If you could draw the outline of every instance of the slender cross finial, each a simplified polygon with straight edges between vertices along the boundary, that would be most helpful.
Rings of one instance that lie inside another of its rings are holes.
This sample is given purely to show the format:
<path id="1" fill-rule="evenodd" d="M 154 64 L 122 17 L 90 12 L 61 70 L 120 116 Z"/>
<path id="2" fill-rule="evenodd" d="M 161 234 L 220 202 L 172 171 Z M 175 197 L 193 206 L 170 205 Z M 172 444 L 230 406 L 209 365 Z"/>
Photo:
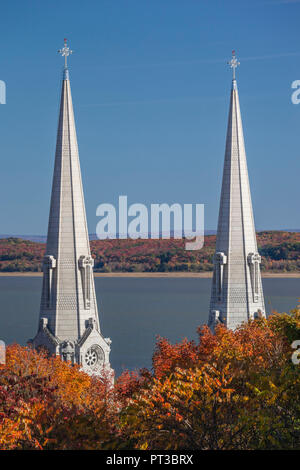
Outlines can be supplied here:
<path id="1" fill-rule="evenodd" d="M 240 64 L 240 63 L 237 59 L 235 54 L 235 50 L 233 50 L 232 53 L 232 58 L 228 63 L 232 69 L 233 71 L 233 80 L 235 80 L 235 70 Z"/>
<path id="2" fill-rule="evenodd" d="M 62 49 L 58 50 L 58 54 L 59 52 L 63 57 L 64 55 L 65 61 L 65 69 L 67 69 L 67 57 L 73 52 L 67 45 L 67 40 L 68 39 L 64 38 L 64 47 Z"/>

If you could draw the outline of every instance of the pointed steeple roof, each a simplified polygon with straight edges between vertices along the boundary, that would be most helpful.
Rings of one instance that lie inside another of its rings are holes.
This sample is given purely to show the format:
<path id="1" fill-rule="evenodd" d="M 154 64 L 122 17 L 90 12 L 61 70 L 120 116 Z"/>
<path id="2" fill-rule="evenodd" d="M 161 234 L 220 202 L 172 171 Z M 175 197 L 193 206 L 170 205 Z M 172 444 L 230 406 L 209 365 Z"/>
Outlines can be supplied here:
<path id="1" fill-rule="evenodd" d="M 257 315 L 264 314 L 265 310 L 259 265 L 260 257 L 257 251 L 257 246 L 245 149 L 242 123 L 237 85 L 235 74 L 235 69 L 239 64 L 234 54 L 229 64 L 233 69 L 233 74 L 227 132 L 225 156 L 218 225 L 211 300 L 209 323 L 213 326 L 216 321 L 221 321 L 230 328 L 234 328 L 243 322 Z"/>
<path id="2" fill-rule="evenodd" d="M 62 83 L 60 108 L 50 210 L 46 254 L 44 260 L 44 272 L 43 287 L 40 311 L 40 331 L 34 341 L 35 345 L 43 344 L 63 357 L 63 344 L 69 349 L 73 346 L 74 362 L 82 364 L 85 368 L 84 355 L 87 351 L 83 339 L 91 335 L 86 333 L 91 328 L 94 332 L 88 342 L 94 337 L 95 349 L 100 348 L 103 361 L 108 364 L 109 342 L 101 336 L 97 307 L 93 274 L 93 261 L 90 250 L 78 149 L 69 75 L 66 61 L 70 51 L 65 40 L 64 48 L 60 52 L 65 58 Z M 49 345 L 48 339 L 52 334 L 52 343 L 56 343 L 54 348 Z M 46 344 L 43 337 L 47 338 Z"/>

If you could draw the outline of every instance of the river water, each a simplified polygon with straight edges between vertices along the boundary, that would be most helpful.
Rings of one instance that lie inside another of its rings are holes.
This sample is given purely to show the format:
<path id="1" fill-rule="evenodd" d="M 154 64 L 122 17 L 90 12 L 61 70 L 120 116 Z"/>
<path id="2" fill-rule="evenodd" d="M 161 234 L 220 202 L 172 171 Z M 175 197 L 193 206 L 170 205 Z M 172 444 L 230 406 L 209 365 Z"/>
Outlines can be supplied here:
<path id="1" fill-rule="evenodd" d="M 207 322 L 210 294 L 211 279 L 197 278 L 98 278 L 95 281 L 102 333 L 105 337 L 109 336 L 112 340 L 111 364 L 118 376 L 125 368 L 132 369 L 143 367 L 151 368 L 151 359 L 157 335 L 163 336 L 174 342 L 186 337 L 190 339 L 197 339 L 196 327 Z M 42 277 L 19 277 L 0 277 L 0 338 L 8 344 L 15 342 L 25 345 L 27 340 L 35 335 L 37 328 L 42 281 Z M 263 280 L 265 298 L 267 313 L 273 309 L 282 312 L 296 307 L 300 294 L 300 279 L 267 278 Z"/>

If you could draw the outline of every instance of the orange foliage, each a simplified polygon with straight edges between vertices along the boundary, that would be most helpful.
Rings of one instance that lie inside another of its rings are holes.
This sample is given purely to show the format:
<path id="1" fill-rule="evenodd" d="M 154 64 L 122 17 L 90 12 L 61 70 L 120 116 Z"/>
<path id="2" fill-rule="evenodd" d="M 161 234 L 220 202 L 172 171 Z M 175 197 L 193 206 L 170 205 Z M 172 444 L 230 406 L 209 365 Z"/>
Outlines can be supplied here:
<path id="1" fill-rule="evenodd" d="M 288 314 L 274 314 L 268 320 L 260 319 L 244 324 L 234 331 L 219 325 L 214 333 L 206 326 L 198 328 L 199 342 L 185 340 L 173 345 L 166 338 L 158 338 L 153 357 L 153 372 L 146 370 L 131 372 L 125 371 L 112 387 L 106 378 L 102 380 L 93 378 L 57 357 L 47 357 L 45 353 L 14 345 L 7 347 L 7 364 L 0 366 L 0 449 L 269 449 L 300 449 L 300 382 L 299 367 L 291 362 L 291 342 L 300 338 L 300 312 L 299 308 Z"/>
<path id="2" fill-rule="evenodd" d="M 5 449 L 26 448 L 30 449 L 55 448 L 92 448 L 101 446 L 102 440 L 107 440 L 114 426 L 115 411 L 110 404 L 112 393 L 107 381 L 99 381 L 80 371 L 78 366 L 71 367 L 68 363 L 63 362 L 57 357 L 47 358 L 45 353 L 22 347 L 17 344 L 7 347 L 7 360 L 6 365 L 0 368 L 0 448 Z M 84 427 L 88 423 L 99 441 L 94 441 Z"/>
<path id="3" fill-rule="evenodd" d="M 134 449 L 264 449 L 300 448 L 300 379 L 298 367 L 291 362 L 291 338 L 300 338 L 300 310 L 296 309 L 289 315 L 273 315 L 268 320 L 260 319 L 244 324 L 234 331 L 218 326 L 213 334 L 207 326 L 198 328 L 199 344 L 186 340 L 172 346 L 166 339 L 159 338 L 153 358 L 154 376 L 146 385 L 137 390 L 123 413 L 123 439 L 127 440 Z"/>
<path id="4" fill-rule="evenodd" d="M 157 378 L 160 378 L 164 375 L 171 372 L 177 367 L 182 367 L 187 368 L 193 366 L 197 362 L 198 356 L 198 348 L 194 342 L 195 341 L 189 341 L 185 339 L 180 343 L 173 345 L 166 339 L 159 337 L 157 341 L 155 351 L 153 357 L 153 363 L 154 373 Z"/>

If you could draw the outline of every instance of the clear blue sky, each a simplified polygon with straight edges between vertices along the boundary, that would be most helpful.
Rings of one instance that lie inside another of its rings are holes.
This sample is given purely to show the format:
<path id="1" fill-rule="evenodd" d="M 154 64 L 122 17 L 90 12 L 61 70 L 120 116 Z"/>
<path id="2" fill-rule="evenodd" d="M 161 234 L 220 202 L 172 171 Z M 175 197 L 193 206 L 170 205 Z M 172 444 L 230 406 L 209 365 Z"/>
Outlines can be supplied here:
<path id="1" fill-rule="evenodd" d="M 21 0 L 2 3 L 0 23 L 0 78 L 7 84 L 7 105 L 0 105 L 1 138 L 0 233 L 21 234 L 45 234 L 47 229 L 58 114 L 62 58 L 56 54 L 66 36 L 74 53 L 70 60 L 71 82 L 89 227 L 89 232 L 96 232 L 96 206 L 103 202 L 116 203 L 118 195 L 128 195 L 129 203 L 205 203 L 206 229 L 216 229 L 219 202 L 231 79 L 231 72 L 226 65 L 234 48 L 241 62 L 237 73 L 255 218 L 257 229 L 300 228 L 299 191 L 300 157 L 300 107 L 291 103 L 291 82 L 300 78 L 300 1 L 273 0 L 147 0 L 41 1 Z"/>

